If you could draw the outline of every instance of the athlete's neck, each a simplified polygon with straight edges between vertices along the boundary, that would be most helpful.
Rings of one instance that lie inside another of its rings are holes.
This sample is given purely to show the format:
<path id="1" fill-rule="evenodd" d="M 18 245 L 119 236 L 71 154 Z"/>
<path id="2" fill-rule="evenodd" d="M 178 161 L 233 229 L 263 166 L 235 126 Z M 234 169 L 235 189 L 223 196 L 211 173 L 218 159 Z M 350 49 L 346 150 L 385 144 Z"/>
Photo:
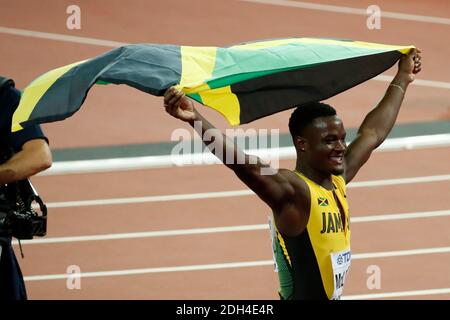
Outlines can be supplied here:
<path id="1" fill-rule="evenodd" d="M 332 175 L 330 174 L 326 174 L 319 172 L 318 172 L 310 167 L 303 165 L 298 161 L 297 162 L 295 170 L 322 187 L 329 190 L 333 190 L 334 188 L 332 181 Z"/>

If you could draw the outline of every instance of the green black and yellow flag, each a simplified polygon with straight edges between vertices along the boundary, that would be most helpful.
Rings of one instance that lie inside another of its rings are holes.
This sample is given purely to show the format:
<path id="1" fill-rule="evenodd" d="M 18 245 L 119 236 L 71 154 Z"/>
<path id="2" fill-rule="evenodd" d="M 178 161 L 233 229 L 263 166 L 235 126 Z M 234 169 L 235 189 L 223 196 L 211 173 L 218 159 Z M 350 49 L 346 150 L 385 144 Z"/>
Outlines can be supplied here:
<path id="1" fill-rule="evenodd" d="M 220 112 L 233 125 L 247 123 L 259 118 L 309 102 L 324 100 L 378 75 L 392 66 L 403 54 L 407 54 L 413 46 L 395 46 L 355 41 L 311 38 L 289 38 L 248 43 L 225 48 L 213 47 L 199 47 L 151 44 L 137 44 L 120 47 L 107 52 L 103 55 L 54 69 L 35 79 L 23 92 L 21 102 L 13 116 L 12 131 L 17 131 L 28 125 L 61 120 L 70 116 L 80 108 L 93 84 L 125 84 L 159 97 L 170 87 L 175 85 L 193 99 Z"/>

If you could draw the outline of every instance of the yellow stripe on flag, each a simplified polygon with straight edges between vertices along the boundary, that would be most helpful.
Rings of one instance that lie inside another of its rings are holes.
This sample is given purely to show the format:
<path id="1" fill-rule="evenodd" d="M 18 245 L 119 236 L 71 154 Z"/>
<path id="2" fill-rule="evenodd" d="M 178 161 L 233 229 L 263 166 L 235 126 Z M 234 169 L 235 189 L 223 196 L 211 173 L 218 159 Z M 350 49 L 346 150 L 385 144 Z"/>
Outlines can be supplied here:
<path id="1" fill-rule="evenodd" d="M 231 86 L 221 87 L 223 88 L 212 89 L 202 92 L 198 92 L 201 98 L 203 103 L 204 104 L 218 111 L 229 121 L 231 125 L 236 125 L 240 124 L 240 106 L 239 101 L 237 97 L 231 90 Z"/>
<path id="2" fill-rule="evenodd" d="M 12 132 L 18 131 L 24 128 L 19 124 L 28 120 L 32 112 L 39 101 L 49 88 L 64 74 L 75 66 L 84 62 L 88 60 L 84 60 L 82 61 L 76 62 L 50 71 L 46 73 L 32 82 L 29 86 L 24 89 L 19 105 L 13 115 L 12 122 Z"/>
<path id="3" fill-rule="evenodd" d="M 204 83 L 211 78 L 215 66 L 217 47 L 201 47 L 181 46 L 182 73 L 178 89 L 191 88 Z"/>
<path id="4" fill-rule="evenodd" d="M 230 86 L 215 89 L 211 89 L 206 82 L 212 78 L 212 74 L 214 70 L 216 59 L 217 47 L 199 47 L 181 46 L 182 72 L 180 84 L 175 87 L 187 94 L 192 93 L 196 93 L 201 97 L 202 103 L 220 112 L 232 125 L 236 125 L 240 123 L 240 107 L 238 98 L 231 90 Z"/>
<path id="5" fill-rule="evenodd" d="M 362 48 L 378 50 L 396 50 L 406 55 L 415 46 L 407 46 L 389 45 L 356 41 L 351 41 L 345 42 L 337 40 L 328 39 L 308 38 L 293 38 L 291 39 L 284 39 L 265 41 L 233 46 L 231 48 L 235 49 L 252 50 L 256 50 L 279 46 L 291 44 L 310 44 L 327 45 L 346 46 L 344 47 Z"/>

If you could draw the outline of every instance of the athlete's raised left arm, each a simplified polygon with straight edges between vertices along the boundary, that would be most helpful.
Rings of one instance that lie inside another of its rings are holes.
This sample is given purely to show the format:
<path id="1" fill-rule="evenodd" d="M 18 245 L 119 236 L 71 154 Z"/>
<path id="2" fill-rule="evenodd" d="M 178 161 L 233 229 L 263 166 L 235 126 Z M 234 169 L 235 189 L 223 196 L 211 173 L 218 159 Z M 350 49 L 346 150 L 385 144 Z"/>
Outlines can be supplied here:
<path id="1" fill-rule="evenodd" d="M 362 166 L 369 158 L 373 150 L 377 148 L 386 138 L 391 130 L 395 122 L 406 91 L 409 84 L 415 79 L 415 74 L 421 71 L 421 61 L 420 50 L 416 49 L 412 49 L 409 54 L 402 57 L 399 62 L 398 67 L 398 71 L 388 88 L 384 96 L 374 109 L 368 113 L 360 127 L 356 138 L 349 146 L 346 152 L 345 159 L 346 168 L 345 171 L 345 179 L 347 183 L 350 182 Z"/>

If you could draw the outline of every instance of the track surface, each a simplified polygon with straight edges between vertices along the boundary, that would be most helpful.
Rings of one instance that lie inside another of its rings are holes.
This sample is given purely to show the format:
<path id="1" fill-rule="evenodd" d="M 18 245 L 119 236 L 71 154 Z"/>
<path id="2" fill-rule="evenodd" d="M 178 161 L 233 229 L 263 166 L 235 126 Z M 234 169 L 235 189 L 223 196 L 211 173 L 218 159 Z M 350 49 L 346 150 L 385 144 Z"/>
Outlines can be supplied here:
<path id="1" fill-rule="evenodd" d="M 211 166 L 159 169 L 123 172 L 34 177 L 33 182 L 50 207 L 47 242 L 23 244 L 26 259 L 20 260 L 30 299 L 277 299 L 277 277 L 268 261 L 272 258 L 268 230 L 264 228 L 255 230 L 150 236 L 147 232 L 266 224 L 270 209 L 254 195 L 217 198 L 61 207 L 64 202 L 72 201 L 218 192 L 246 189 L 244 185 L 224 166 Z M 450 83 L 450 69 L 446 59 L 450 54 L 450 47 L 443 44 L 450 31 L 450 25 L 382 18 L 382 30 L 367 30 L 365 16 L 238 1 L 172 1 L 102 1 L 81 1 L 82 30 L 67 30 L 66 25 L 68 1 L 0 1 L 0 27 L 20 29 L 130 43 L 165 43 L 225 46 L 249 40 L 298 36 L 346 38 L 393 44 L 413 44 L 422 49 L 424 67 L 418 79 Z M 355 255 L 368 253 L 443 248 L 443 252 L 418 251 L 414 254 L 361 258 L 353 260 L 345 292 L 349 298 L 371 298 L 368 295 L 396 292 L 391 299 L 450 299 L 450 217 L 448 212 L 439 216 L 363 222 L 352 222 L 352 250 Z M 81 111 L 66 121 L 43 125 L 54 149 L 77 147 L 119 145 L 167 141 L 174 129 L 186 126 L 163 113 L 161 98 L 152 97 L 124 86 L 100 86 L 92 90 Z M 15 35 L 4 31 L 0 33 L 0 71 L 16 79 L 18 87 L 23 87 L 39 74 L 56 67 L 100 54 L 112 47 Z M 442 181 L 350 188 L 348 193 L 352 218 L 449 210 L 450 178 Z M 450 153 L 447 147 L 399 152 L 376 153 L 354 181 L 367 181 L 449 174 Z M 409 89 L 397 123 L 450 120 L 450 90 L 429 86 L 412 85 Z M 384 93 L 388 82 L 370 81 L 327 101 L 337 108 L 347 127 L 357 127 L 365 115 Z M 383 11 L 449 18 L 450 13 L 443 1 L 376 1 Z M 255 122 L 242 128 L 277 128 L 286 133 L 290 110 Z M 81 289 L 68 290 L 67 279 L 47 279 L 67 274 L 67 267 L 75 264 L 93 277 L 81 277 Z M 382 288 L 370 290 L 367 286 L 367 268 L 372 265 L 380 266 Z M 367 8 L 369 1 L 324 1 L 320 4 Z M 120 234 L 127 233 L 131 238 L 88 240 L 82 236 Z M 201 109 L 220 129 L 228 126 L 214 111 Z M 66 242 L 50 243 L 51 238 L 78 237 Z M 294 168 L 294 161 L 281 161 L 280 167 Z M 238 263 L 257 261 L 258 266 L 243 266 Z M 106 271 L 122 271 L 118 276 L 101 273 Z M 185 270 L 184 266 L 197 266 L 198 270 Z M 238 264 L 222 265 L 213 270 L 211 264 Z M 429 289 L 445 289 L 441 291 L 419 292 Z M 385 73 L 392 76 L 395 67 Z"/>

